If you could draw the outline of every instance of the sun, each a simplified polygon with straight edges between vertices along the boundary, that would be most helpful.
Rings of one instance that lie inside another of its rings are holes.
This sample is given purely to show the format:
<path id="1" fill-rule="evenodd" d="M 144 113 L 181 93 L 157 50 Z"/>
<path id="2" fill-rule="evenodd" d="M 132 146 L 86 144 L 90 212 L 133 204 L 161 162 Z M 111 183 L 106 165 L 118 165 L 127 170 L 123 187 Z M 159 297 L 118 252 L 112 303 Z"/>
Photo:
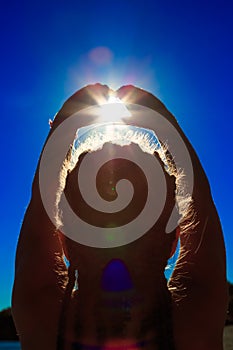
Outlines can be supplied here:
<path id="1" fill-rule="evenodd" d="M 131 114 L 124 103 L 117 97 L 110 95 L 108 100 L 104 103 L 100 105 L 98 120 L 98 122 L 105 123 L 115 123 L 122 122 L 124 118 L 129 117 L 132 115 Z"/>

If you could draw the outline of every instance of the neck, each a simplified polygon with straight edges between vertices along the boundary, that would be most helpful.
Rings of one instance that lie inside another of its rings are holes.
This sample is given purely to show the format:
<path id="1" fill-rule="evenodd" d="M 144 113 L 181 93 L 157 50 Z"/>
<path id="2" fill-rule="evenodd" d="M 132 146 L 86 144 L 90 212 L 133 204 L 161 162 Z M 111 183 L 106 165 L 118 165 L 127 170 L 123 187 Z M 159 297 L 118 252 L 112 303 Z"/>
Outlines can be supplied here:
<path id="1" fill-rule="evenodd" d="M 172 350 L 172 335 L 170 322 L 171 318 L 170 311 L 170 295 L 167 289 L 165 277 L 161 280 L 156 278 L 156 283 L 151 283 L 151 288 L 145 290 L 138 288 L 133 288 L 123 291 L 108 292 L 100 290 L 93 293 L 94 286 L 90 287 L 87 283 L 82 284 L 82 278 L 79 282 L 80 289 L 74 292 L 69 304 L 65 336 L 66 340 L 66 350 L 76 349 L 85 350 L 121 350 L 125 349 L 134 350 L 138 349 L 168 350 Z"/>

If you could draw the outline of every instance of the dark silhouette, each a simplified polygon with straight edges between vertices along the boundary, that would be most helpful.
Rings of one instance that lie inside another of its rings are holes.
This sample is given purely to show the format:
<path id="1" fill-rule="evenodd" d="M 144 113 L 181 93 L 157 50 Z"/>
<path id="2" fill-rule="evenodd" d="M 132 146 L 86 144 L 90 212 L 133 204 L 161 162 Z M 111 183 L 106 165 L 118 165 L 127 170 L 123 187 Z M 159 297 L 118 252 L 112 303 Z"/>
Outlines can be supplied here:
<path id="1" fill-rule="evenodd" d="M 149 93 L 132 86 L 127 86 L 119 89 L 115 94 L 125 103 L 133 103 L 156 111 L 174 127 L 182 138 L 192 161 L 194 180 L 191 215 L 185 215 L 171 235 L 165 234 L 165 228 L 174 203 L 175 190 L 172 175 L 168 180 L 171 185 L 163 212 L 157 223 L 142 237 L 122 248 L 104 250 L 70 242 L 55 226 L 47 215 L 41 197 L 39 182 L 39 165 L 36 172 L 33 184 L 31 201 L 26 212 L 17 249 L 15 279 L 13 294 L 13 315 L 23 350 L 39 350 L 72 349 L 87 350 L 116 349 L 147 350 L 170 350 L 174 348 L 178 350 L 222 350 L 222 337 L 228 298 L 226 276 L 225 250 L 221 226 L 212 197 L 207 177 L 193 148 L 174 117 L 159 100 Z M 57 127 L 74 113 L 86 107 L 98 105 L 98 100 L 107 101 L 111 92 L 108 87 L 98 84 L 94 86 L 88 86 L 73 95 L 64 105 L 54 119 L 48 139 L 52 136 Z M 163 271 L 178 233 L 180 237 L 180 254 L 171 278 L 167 284 Z M 73 196 L 72 178 L 75 174 L 75 168 L 73 172 L 65 171 L 66 194 L 74 210 L 79 211 L 79 205 Z M 51 179 L 46 193 L 48 197 L 58 190 Z M 115 285 L 109 276 L 113 270 L 122 286 Z M 63 257 L 64 252 L 71 263 L 68 269 Z M 73 291 L 77 277 L 78 269 L 78 290 Z M 70 159 L 68 151 L 64 164 Z M 128 290 L 122 291 L 123 286 L 127 286 Z M 168 149 L 166 157 L 170 157 Z M 126 219 L 122 216 L 121 223 Z M 82 214 L 85 219 L 85 210 Z"/>
<path id="2" fill-rule="evenodd" d="M 229 283 L 228 282 L 229 288 L 229 301 L 227 315 L 226 321 L 226 325 L 233 325 L 233 284 Z"/>
<path id="3" fill-rule="evenodd" d="M 15 341 L 19 340 L 14 323 L 10 307 L 1 311 L 0 312 L 0 341 Z M 226 320 L 226 326 L 231 325 L 233 325 L 233 284 L 229 283 L 228 282 L 229 290 L 229 299 L 228 310 Z M 213 318 L 214 315 L 209 316 Z"/>
<path id="4" fill-rule="evenodd" d="M 0 313 L 0 340 L 8 340 L 10 341 L 19 340 L 17 335 L 16 330 L 13 319 L 11 311 L 11 308 L 9 308 L 2 310 Z"/>

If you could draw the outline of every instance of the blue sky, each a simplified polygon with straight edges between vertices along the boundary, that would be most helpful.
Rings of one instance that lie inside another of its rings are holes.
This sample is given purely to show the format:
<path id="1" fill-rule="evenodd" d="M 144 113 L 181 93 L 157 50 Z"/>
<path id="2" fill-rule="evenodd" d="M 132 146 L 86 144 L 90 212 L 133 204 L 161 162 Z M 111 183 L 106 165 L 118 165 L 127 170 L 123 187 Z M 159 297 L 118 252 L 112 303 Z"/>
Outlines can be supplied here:
<path id="1" fill-rule="evenodd" d="M 1 198 L 0 291 L 0 309 L 9 306 L 13 279 L 14 257 L 18 236 L 23 216 L 29 200 L 32 180 L 42 146 L 49 130 L 48 121 L 59 109 L 64 101 L 74 92 L 88 83 L 103 82 L 114 88 L 131 83 L 148 90 L 160 98 L 175 116 L 197 151 L 210 182 L 214 199 L 221 219 L 226 244 L 228 265 L 227 272 L 229 281 L 233 282 L 232 205 L 233 190 L 232 181 L 232 137 L 233 27 L 233 1 L 146 1 L 78 1 L 39 1 L 3 2 L 1 14 L 1 106 L 1 153 L 2 167 L 1 174 L 2 194 Z M 102 56 L 98 56 L 98 47 L 106 47 Z"/>

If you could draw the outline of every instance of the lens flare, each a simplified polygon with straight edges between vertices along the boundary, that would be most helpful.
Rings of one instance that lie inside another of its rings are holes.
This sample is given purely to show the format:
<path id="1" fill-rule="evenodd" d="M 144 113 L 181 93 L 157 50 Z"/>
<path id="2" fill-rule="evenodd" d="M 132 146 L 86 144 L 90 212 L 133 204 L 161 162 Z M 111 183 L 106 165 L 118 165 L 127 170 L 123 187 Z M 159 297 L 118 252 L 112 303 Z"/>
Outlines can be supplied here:
<path id="1" fill-rule="evenodd" d="M 119 259 L 113 259 L 108 263 L 103 272 L 101 284 L 102 285 L 102 289 L 109 292 L 117 292 L 129 290 L 133 288 L 133 286 L 129 272 L 124 262 Z"/>

